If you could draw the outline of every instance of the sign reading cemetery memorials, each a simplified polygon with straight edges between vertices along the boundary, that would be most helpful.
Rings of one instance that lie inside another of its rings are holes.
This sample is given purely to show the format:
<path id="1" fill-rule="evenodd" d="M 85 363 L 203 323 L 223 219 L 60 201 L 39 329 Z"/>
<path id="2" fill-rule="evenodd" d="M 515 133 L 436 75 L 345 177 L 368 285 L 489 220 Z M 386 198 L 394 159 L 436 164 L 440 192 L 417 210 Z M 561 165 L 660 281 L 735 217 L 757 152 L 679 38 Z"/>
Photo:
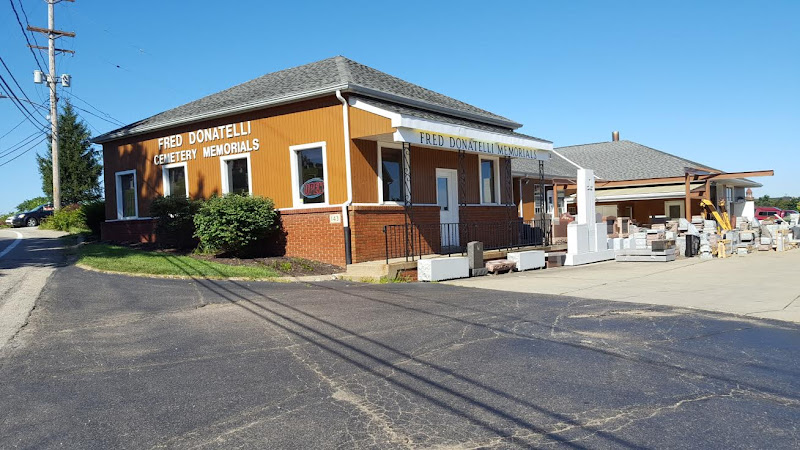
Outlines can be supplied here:
<path id="1" fill-rule="evenodd" d="M 186 140 L 184 138 L 184 134 L 178 134 L 162 137 L 157 139 L 159 151 L 183 148 L 185 141 L 191 146 L 198 146 L 202 144 L 201 156 L 205 158 L 231 155 L 239 153 L 257 151 L 260 147 L 259 138 L 249 138 L 252 132 L 250 121 L 242 122 L 201 129 L 186 133 Z M 198 148 L 193 148 L 177 150 L 158 154 L 153 157 L 153 164 L 160 165 L 194 160 L 197 158 Z M 227 141 L 220 143 L 223 139 Z"/>
<path id="2" fill-rule="evenodd" d="M 550 159 L 550 152 L 542 149 L 518 144 L 512 142 L 523 140 L 515 136 L 509 136 L 507 140 L 502 138 L 499 134 L 497 140 L 479 139 L 468 137 L 452 135 L 424 130 L 398 127 L 395 136 L 399 137 L 401 141 L 422 146 L 439 148 L 504 157 L 545 160 Z M 501 143 L 501 139 L 507 141 Z"/>

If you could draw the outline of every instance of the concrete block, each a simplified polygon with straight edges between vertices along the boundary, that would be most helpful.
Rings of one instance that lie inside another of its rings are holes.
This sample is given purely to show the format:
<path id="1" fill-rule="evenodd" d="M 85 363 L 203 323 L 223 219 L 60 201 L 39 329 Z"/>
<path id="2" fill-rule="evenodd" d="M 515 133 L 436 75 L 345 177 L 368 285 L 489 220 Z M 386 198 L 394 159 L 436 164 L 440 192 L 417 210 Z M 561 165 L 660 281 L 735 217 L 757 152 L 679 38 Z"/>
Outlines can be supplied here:
<path id="1" fill-rule="evenodd" d="M 506 259 L 499 259 L 486 262 L 486 268 L 489 273 L 495 274 L 508 272 L 516 268 L 516 263 L 510 260 Z"/>
<path id="2" fill-rule="evenodd" d="M 517 271 L 522 271 L 543 268 L 545 267 L 545 251 L 532 250 L 534 251 L 514 252 L 507 253 L 507 259 L 515 263 Z"/>
<path id="3" fill-rule="evenodd" d="M 484 268 L 484 259 L 483 255 L 484 247 L 483 243 L 479 241 L 472 241 L 467 244 L 467 256 L 469 263 L 469 268 L 471 269 Z"/>
<path id="4" fill-rule="evenodd" d="M 465 278 L 469 276 L 469 262 L 467 257 L 441 257 L 443 258 L 424 259 L 417 261 L 418 281 L 438 281 L 452 279 Z"/>
<path id="5" fill-rule="evenodd" d="M 567 254 L 566 258 L 564 261 L 564 265 L 571 266 L 587 264 L 596 262 L 612 260 L 615 258 L 615 250 L 602 250 L 604 251 L 579 254 Z"/>
<path id="6" fill-rule="evenodd" d="M 589 226 L 586 224 L 578 224 L 572 221 L 567 227 L 567 235 L 568 253 L 575 254 L 589 252 Z"/>
<path id="7" fill-rule="evenodd" d="M 563 266 L 566 258 L 566 253 L 562 252 L 549 252 L 545 254 L 547 262 L 547 268 L 555 267 L 559 267 Z"/>
<path id="8" fill-rule="evenodd" d="M 485 267 L 482 267 L 478 268 L 470 269 L 470 277 L 473 277 L 484 276 L 488 275 L 488 271 Z"/>

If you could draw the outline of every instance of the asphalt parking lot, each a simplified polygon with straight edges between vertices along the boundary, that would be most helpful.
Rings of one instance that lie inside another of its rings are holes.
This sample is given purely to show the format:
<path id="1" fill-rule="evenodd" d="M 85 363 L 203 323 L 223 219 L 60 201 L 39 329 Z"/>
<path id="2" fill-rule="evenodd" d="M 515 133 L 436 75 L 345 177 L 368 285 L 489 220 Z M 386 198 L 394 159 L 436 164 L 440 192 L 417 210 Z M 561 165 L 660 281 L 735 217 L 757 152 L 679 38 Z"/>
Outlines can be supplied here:
<path id="1" fill-rule="evenodd" d="M 434 283 L 375 285 L 339 282 L 300 284 L 130 278 L 65 267 L 52 274 L 27 324 L 0 355 L 0 448 L 473 448 L 558 447 L 581 448 L 797 448 L 800 433 L 800 325 L 667 307 L 457 287 Z"/>

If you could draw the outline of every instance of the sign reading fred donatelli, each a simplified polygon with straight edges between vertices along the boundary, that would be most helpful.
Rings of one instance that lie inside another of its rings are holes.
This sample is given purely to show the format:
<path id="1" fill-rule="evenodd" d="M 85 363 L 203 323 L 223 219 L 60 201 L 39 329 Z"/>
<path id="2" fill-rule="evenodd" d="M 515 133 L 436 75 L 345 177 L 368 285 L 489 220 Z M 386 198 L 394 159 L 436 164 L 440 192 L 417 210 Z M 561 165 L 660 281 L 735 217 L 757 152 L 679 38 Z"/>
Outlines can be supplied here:
<path id="1" fill-rule="evenodd" d="M 398 127 L 395 136 L 395 140 L 415 144 L 452 150 L 462 150 L 467 152 L 507 157 L 529 159 L 548 160 L 551 156 L 549 151 L 526 145 L 522 143 L 535 143 L 535 141 L 524 140 L 512 136 L 507 139 L 503 139 L 498 136 L 498 140 L 477 139 L 469 137 L 452 135 L 424 130 Z"/>
<path id="2" fill-rule="evenodd" d="M 206 128 L 186 133 L 188 145 L 206 144 L 225 139 L 232 140 L 232 142 L 218 143 L 203 145 L 201 155 L 205 158 L 256 151 L 260 148 L 259 138 L 248 138 L 252 131 L 250 121 L 242 122 Z M 160 165 L 194 160 L 197 158 L 198 148 L 184 149 L 158 154 L 153 157 L 153 164 Z M 158 138 L 158 150 L 178 149 L 184 146 L 184 134 L 177 134 Z"/>

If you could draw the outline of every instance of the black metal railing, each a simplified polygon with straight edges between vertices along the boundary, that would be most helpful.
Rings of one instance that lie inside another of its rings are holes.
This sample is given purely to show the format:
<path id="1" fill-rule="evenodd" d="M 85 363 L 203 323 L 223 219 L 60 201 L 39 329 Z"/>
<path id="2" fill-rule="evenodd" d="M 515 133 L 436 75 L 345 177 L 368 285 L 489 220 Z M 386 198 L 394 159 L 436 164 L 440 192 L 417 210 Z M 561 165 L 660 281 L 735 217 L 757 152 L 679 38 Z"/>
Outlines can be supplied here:
<path id="1" fill-rule="evenodd" d="M 508 221 L 445 223 L 385 225 L 383 229 L 385 241 L 385 257 L 387 262 L 394 258 L 404 258 L 408 261 L 426 255 L 432 254 L 449 255 L 466 253 L 466 243 L 473 241 L 482 241 L 486 250 L 509 249 L 531 246 L 545 246 L 550 244 L 551 230 L 551 222 L 548 218 L 528 221 L 517 219 Z"/>

